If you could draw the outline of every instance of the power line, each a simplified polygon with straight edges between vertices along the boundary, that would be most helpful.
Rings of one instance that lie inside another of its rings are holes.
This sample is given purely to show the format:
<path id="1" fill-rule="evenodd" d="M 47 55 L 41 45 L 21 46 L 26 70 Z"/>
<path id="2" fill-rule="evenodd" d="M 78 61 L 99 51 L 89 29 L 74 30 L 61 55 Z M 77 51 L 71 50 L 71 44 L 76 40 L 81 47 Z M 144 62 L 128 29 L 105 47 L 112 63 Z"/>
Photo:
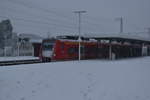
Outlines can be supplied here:
<path id="1" fill-rule="evenodd" d="M 67 23 L 69 24 L 69 28 L 70 26 L 74 26 L 74 24 L 73 24 L 74 22 L 69 23 L 67 22 L 74 20 L 74 19 L 68 16 L 67 16 L 63 13 L 59 13 L 55 11 L 49 9 L 41 8 L 41 7 L 36 5 L 31 2 L 26 3 L 24 2 L 22 1 L 24 0 L 6 0 L 9 2 L 14 4 L 23 6 L 27 8 L 36 9 L 34 10 L 45 12 L 47 14 L 51 15 L 55 15 L 55 16 L 60 18 L 58 19 L 54 19 L 54 18 L 51 20 L 51 16 L 48 17 L 50 18 L 46 18 L 44 15 L 43 18 L 48 20 L 55 21 L 55 23 L 58 23 L 58 21 L 62 22 L 64 21 L 65 23 L 63 24 L 67 24 Z M 103 27 L 103 25 L 99 24 L 101 23 L 102 23 L 102 22 L 106 24 L 107 23 L 108 23 L 112 22 L 113 24 L 113 20 L 111 18 L 109 19 L 110 18 L 98 17 L 88 16 L 84 18 L 86 20 L 82 22 L 84 23 L 88 23 L 84 25 L 89 25 L 88 29 L 92 27 L 96 29 L 98 29 L 101 28 L 102 29 L 101 27 Z M 106 27 L 110 24 L 105 25 Z M 122 30 L 123 32 L 123 28 L 122 26 Z M 101 26 L 99 27 L 97 26 Z M 136 27 L 135 25 L 134 27 Z M 121 28 L 120 29 L 121 31 Z"/>
<path id="2" fill-rule="evenodd" d="M 41 11 L 48 12 L 48 13 L 51 14 L 49 13 L 49 10 L 43 10 L 44 9 L 38 8 L 38 7 L 34 7 L 33 5 L 32 6 L 28 5 L 23 2 L 17 2 L 16 0 L 15 2 L 12 3 L 17 3 L 17 4 L 19 3 L 20 4 L 22 5 L 29 8 L 34 8 L 35 9 L 35 8 L 37 9 L 37 8 L 40 9 Z M 94 28 L 96 28 L 97 26 L 103 26 L 98 23 L 92 23 L 92 26 L 96 26 Z M 86 22 L 84 21 L 85 23 L 88 23 L 89 25 L 91 25 L 91 23 L 89 24 L 89 22 L 87 21 Z M 56 14 L 56 12 L 55 12 L 55 15 L 58 15 L 58 13 Z M 7 1 L 10 1 L 10 0 L 7 0 Z M 101 27 L 98 27 L 98 29 Z M 66 16 L 64 16 L 66 18 Z M 58 20 L 56 19 L 56 20 Z M 12 1 L 11 2 L 12 2 Z M 60 15 L 60 14 L 59 15 Z M 67 21 L 68 22 L 68 21 Z M 91 26 L 90 26 L 91 27 Z"/>
<path id="3" fill-rule="evenodd" d="M 12 3 L 21 5 L 28 8 L 35 9 L 39 11 L 39 10 L 43 12 L 47 12 L 45 13 L 56 15 L 57 17 L 61 17 L 61 18 L 69 20 L 68 19 L 74 20 L 73 19 L 61 13 L 61 14 L 54 11 L 42 8 L 39 6 L 37 6 L 33 4 L 30 2 L 30 4 L 27 4 L 21 1 L 12 0 L 8 0 L 6 1 L 12 2 Z"/>
<path id="4" fill-rule="evenodd" d="M 49 10 L 42 8 L 35 6 L 37 7 L 33 6 L 34 5 L 31 3 L 29 4 L 32 4 L 32 6 L 29 5 L 23 2 L 19 1 L 14 1 L 13 3 L 21 4 L 22 5 L 26 7 L 31 8 L 38 9 L 45 12 L 49 14 L 53 14 L 58 16 L 62 18 L 63 16 L 63 19 L 67 19 L 68 20 L 69 19 L 74 20 L 69 17 L 63 14 L 58 13 L 51 10 Z M 91 25 L 94 26 L 100 25 L 101 27 L 101 25 L 97 23 L 94 23 L 94 24 Z M 6 1 L 11 1 L 12 3 L 12 0 L 8 0 Z M 89 23 L 87 20 L 85 23 Z M 87 17 L 90 18 L 92 17 Z M 94 17 L 93 19 L 95 19 Z M 97 20 L 95 21 L 97 22 Z M 56 20 L 57 20 L 57 19 L 56 18 Z M 68 21 L 67 20 L 67 22 L 68 22 Z"/>
<path id="5" fill-rule="evenodd" d="M 59 26 L 63 27 L 72 28 L 76 28 L 75 25 L 72 25 L 74 27 L 71 27 L 71 25 L 65 25 L 65 24 L 62 25 L 54 23 L 50 23 L 46 22 L 33 20 L 29 19 L 28 21 L 28 19 L 20 18 L 12 17 L 12 19 L 18 20 L 26 22 L 35 23 L 39 23 L 37 24 L 41 23 L 40 24 L 52 25 L 58 27 Z M 86 24 L 84 25 L 86 27 L 83 27 L 89 29 L 87 30 L 95 29 L 93 30 L 97 29 L 96 30 L 100 28 L 101 27 L 98 27 L 97 23 L 94 27 L 93 23 L 92 26 L 87 26 L 91 24 Z M 7 17 L 4 16 L 0 16 L 5 18 Z M 101 30 L 102 30 L 102 29 L 101 28 Z"/>
<path id="6" fill-rule="evenodd" d="M 45 26 L 43 27 L 47 27 L 47 26 L 48 25 L 50 29 L 56 30 L 60 30 L 76 32 L 75 30 L 78 28 L 74 27 L 69 27 L 67 26 L 54 24 L 40 21 L 33 20 L 29 19 L 20 18 L 16 17 L 18 18 L 14 17 L 11 17 L 13 20 L 22 21 L 26 23 L 34 23 L 37 27 L 37 25 L 40 26 L 46 25 L 46 26 Z M 98 34 L 101 30 L 101 33 L 104 29 L 101 28 L 100 30 L 100 27 L 96 26 L 88 26 L 86 23 L 83 28 L 84 30 L 84 32 L 93 32 L 91 33 L 96 32 L 98 32 Z M 9 19 L 7 18 L 9 17 L 4 16 L 0 16 L 1 17 Z M 26 28 L 28 26 L 32 26 L 28 24 L 27 26 L 26 24 Z"/>
<path id="7" fill-rule="evenodd" d="M 56 30 L 60 29 L 65 31 L 69 31 L 67 30 L 71 31 L 75 31 L 76 29 L 76 27 L 69 27 L 62 25 L 64 26 L 61 25 L 57 26 L 59 25 L 55 24 L 44 22 L 33 20 L 29 19 L 17 18 L 19 17 L 15 18 L 17 17 L 11 17 L 11 19 L 19 21 L 22 21 L 26 23 L 33 23 L 34 25 L 33 24 L 34 28 L 36 26 L 43 26 L 44 24 L 44 28 L 47 27 L 49 27 L 51 29 L 55 29 Z M 88 26 L 84 27 L 84 29 L 89 31 L 96 32 L 91 30 L 93 29 L 94 30 L 97 28 L 95 27 L 91 28 L 93 27 L 86 27 Z M 29 25 L 25 24 L 22 26 L 27 26 L 25 27 L 31 26 L 31 24 L 27 24 Z M 1 18 L 5 18 L 10 19 L 8 17 L 4 16 L 0 16 Z"/>
<path id="8" fill-rule="evenodd" d="M 60 24 L 60 23 L 63 24 L 61 23 L 65 24 L 69 24 L 69 26 L 75 26 L 75 23 L 71 23 L 68 21 L 64 21 L 57 19 L 49 17 L 37 15 L 35 15 L 32 13 L 28 13 L 29 16 L 33 17 L 37 17 L 38 19 L 41 18 L 42 18 L 43 21 L 43 19 L 48 21 L 49 22 L 54 22 Z M 16 12 L 18 11 L 13 9 L 13 8 L 7 8 L 10 13 L 12 13 L 13 11 L 13 15 L 15 11 Z M 25 12 L 22 13 L 25 14 Z M 6 12 L 6 11 L 5 10 L 5 12 Z M 17 14 L 15 14 L 15 15 L 16 15 Z M 21 13 L 21 15 L 22 15 L 22 14 Z M 26 15 L 27 15 L 28 14 L 26 14 Z M 31 15 L 32 15 L 33 16 L 31 16 Z"/>
<path id="9" fill-rule="evenodd" d="M 62 29 L 66 31 L 66 30 L 71 30 L 72 31 L 71 29 L 74 29 L 74 28 L 64 27 L 64 26 L 58 27 L 59 26 L 55 27 L 54 25 L 53 26 L 47 23 L 44 23 L 45 22 L 33 21 L 33 20 L 26 20 L 26 19 L 22 19 L 22 18 L 11 18 L 15 20 L 18 20 L 18 21 L 24 21 L 24 22 L 28 22 L 28 23 L 34 23 L 35 25 L 37 26 L 37 25 L 43 26 L 43 25 L 47 25 L 43 27 L 53 28 L 53 29 Z M 9 19 L 8 17 L 5 17 L 5 16 L 0 16 L 0 17 Z M 26 25 L 26 28 L 27 26 L 31 26 L 30 24 Z M 40 24 L 43 24 L 43 25 Z M 52 27 L 49 26 L 52 26 Z M 39 23 L 41 23 L 39 24 Z M 36 24 L 35 24 L 36 23 Z M 25 24 L 24 25 L 25 25 Z M 48 25 L 48 26 L 47 26 Z"/>
<path id="10" fill-rule="evenodd" d="M 20 18 L 14 17 L 10 17 L 15 20 L 20 20 L 21 21 L 33 23 L 44 24 L 52 26 L 58 26 L 56 27 L 60 26 L 66 28 L 64 27 L 71 28 L 75 28 L 77 27 L 73 27 L 64 25 L 60 25 L 55 23 L 51 23 L 40 21 L 28 19 Z M 0 17 L 10 19 L 8 17 L 4 16 L 0 16 Z"/>
<path id="11" fill-rule="evenodd" d="M 50 21 L 48 22 L 53 21 L 51 22 L 56 22 L 56 23 L 61 25 L 63 22 L 63 25 L 70 24 L 68 25 L 74 27 L 75 25 L 75 23 L 70 23 L 61 21 L 61 23 L 59 20 L 55 19 L 54 20 L 49 17 L 50 18 L 48 18 L 44 16 L 41 16 L 33 15 L 31 12 L 30 16 L 33 17 L 39 17 L 37 18 L 42 17 L 45 19 Z M 87 21 L 82 20 L 84 21 L 83 22 L 84 26 L 86 26 L 86 28 L 91 29 L 99 29 L 100 27 L 104 27 L 100 24 L 95 23 L 91 23 Z M 7 9 L 11 12 L 13 12 L 13 13 L 17 11 L 13 9 L 8 8 L 10 9 Z M 26 13 L 26 15 L 27 15 L 27 14 Z M 31 16 L 32 15 L 34 16 Z M 59 22 L 58 23 L 58 21 L 59 21 Z M 84 23 L 85 23 L 86 24 L 84 24 Z"/>

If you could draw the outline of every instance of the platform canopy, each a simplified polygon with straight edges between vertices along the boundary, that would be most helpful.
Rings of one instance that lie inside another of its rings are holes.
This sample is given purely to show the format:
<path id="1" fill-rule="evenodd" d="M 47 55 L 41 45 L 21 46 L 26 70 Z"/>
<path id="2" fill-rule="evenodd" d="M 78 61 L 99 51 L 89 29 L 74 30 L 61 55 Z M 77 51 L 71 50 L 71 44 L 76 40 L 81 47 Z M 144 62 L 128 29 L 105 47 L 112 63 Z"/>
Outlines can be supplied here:
<path id="1" fill-rule="evenodd" d="M 94 39 L 97 40 L 109 40 L 122 42 L 126 42 L 141 43 L 146 43 L 150 44 L 150 34 L 149 34 L 145 32 L 138 33 L 140 32 L 136 33 L 95 33 L 97 34 L 91 33 L 82 33 L 81 35 L 81 39 L 84 40 Z M 62 35 L 57 35 L 58 38 L 67 39 L 79 40 L 78 39 L 78 34 L 60 34 Z"/>
<path id="2" fill-rule="evenodd" d="M 137 34 L 133 33 L 135 34 L 131 33 L 107 33 L 103 34 L 88 34 L 84 35 L 84 37 L 97 39 L 97 40 L 101 39 L 114 40 L 125 40 L 134 41 L 149 42 L 150 44 L 150 35 L 146 34 L 141 34 L 143 33 L 139 34 L 140 33 Z"/>

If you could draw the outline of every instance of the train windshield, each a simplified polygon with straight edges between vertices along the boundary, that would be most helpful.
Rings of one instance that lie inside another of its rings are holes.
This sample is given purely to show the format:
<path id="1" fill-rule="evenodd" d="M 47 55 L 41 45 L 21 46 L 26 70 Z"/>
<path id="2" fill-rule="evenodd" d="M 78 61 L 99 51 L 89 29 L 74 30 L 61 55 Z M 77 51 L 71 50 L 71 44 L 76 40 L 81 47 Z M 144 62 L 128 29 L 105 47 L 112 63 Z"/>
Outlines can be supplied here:
<path id="1" fill-rule="evenodd" d="M 52 50 L 53 49 L 53 45 L 55 44 L 52 43 L 47 42 L 43 43 L 43 50 Z"/>

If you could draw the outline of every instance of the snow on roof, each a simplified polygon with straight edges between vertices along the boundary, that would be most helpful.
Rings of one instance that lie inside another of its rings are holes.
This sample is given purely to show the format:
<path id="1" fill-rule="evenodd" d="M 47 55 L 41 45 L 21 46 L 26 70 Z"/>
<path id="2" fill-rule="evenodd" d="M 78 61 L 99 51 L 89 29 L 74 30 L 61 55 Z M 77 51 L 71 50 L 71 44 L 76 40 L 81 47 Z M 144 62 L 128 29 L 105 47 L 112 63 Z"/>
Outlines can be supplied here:
<path id="1" fill-rule="evenodd" d="M 19 38 L 23 38 L 21 39 L 26 38 L 28 38 L 30 42 L 35 43 L 41 43 L 43 38 L 44 37 L 42 37 L 38 35 L 33 34 L 29 34 L 21 33 L 23 34 L 19 34 Z"/>
<path id="2" fill-rule="evenodd" d="M 63 36 L 78 36 L 78 33 L 57 33 L 49 35 L 52 37 Z"/>
<path id="3" fill-rule="evenodd" d="M 117 38 L 132 39 L 146 41 L 150 41 L 150 34 L 149 34 L 145 32 L 141 32 L 137 33 L 133 32 L 131 33 L 96 33 L 98 34 L 90 33 L 92 34 L 88 33 L 89 34 L 85 33 L 81 33 L 81 36 L 87 38 Z M 55 34 L 55 36 L 78 36 L 78 34 L 76 33 L 69 33 L 71 34 L 65 33 L 67 34 Z"/>
<path id="4" fill-rule="evenodd" d="M 37 39 L 43 39 L 41 36 L 33 34 L 29 34 L 23 33 L 18 35 L 20 36 L 18 37 L 22 38 L 26 38 Z"/>
<path id="5" fill-rule="evenodd" d="M 63 39 L 59 39 L 60 41 L 64 41 L 67 42 L 65 41 L 74 42 L 79 42 L 79 40 L 75 40 Z M 87 42 L 94 42 L 92 43 L 97 42 L 97 40 L 92 39 L 87 41 L 85 40 L 81 42 L 89 43 Z"/>
<path id="6" fill-rule="evenodd" d="M 84 36 L 91 38 L 89 37 L 94 38 L 110 38 L 108 37 L 115 38 L 119 38 L 132 39 L 140 40 L 145 41 L 150 41 L 150 36 L 148 34 L 144 33 L 145 34 L 133 33 L 110 33 L 112 34 L 108 33 L 104 33 L 106 34 L 87 34 Z"/>
<path id="7" fill-rule="evenodd" d="M 42 43 L 42 39 L 31 39 L 30 42 L 33 43 Z"/>

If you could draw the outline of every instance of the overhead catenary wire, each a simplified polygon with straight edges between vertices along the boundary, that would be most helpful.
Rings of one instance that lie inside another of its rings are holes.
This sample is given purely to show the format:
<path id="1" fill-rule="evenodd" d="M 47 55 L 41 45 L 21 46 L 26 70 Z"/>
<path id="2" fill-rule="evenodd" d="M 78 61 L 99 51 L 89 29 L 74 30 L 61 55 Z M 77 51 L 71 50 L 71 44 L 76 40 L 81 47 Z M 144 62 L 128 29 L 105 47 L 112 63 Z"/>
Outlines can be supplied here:
<path id="1" fill-rule="evenodd" d="M 28 8 L 39 11 L 40 12 L 42 12 L 49 15 L 47 18 L 47 16 L 35 15 L 32 14 L 33 16 L 42 18 L 44 19 L 39 23 L 42 24 L 44 22 L 45 23 L 43 20 L 47 20 L 46 24 L 48 22 L 49 22 L 54 26 L 59 27 L 76 28 L 77 26 L 75 22 L 73 18 L 64 14 L 65 13 L 59 12 L 59 13 L 50 9 L 46 9 L 34 4 L 33 3 L 28 1 L 29 2 L 25 2 L 22 0 L 4 0 L 10 3 L 12 3 L 16 5 L 23 6 L 27 8 Z M 101 17 L 85 16 L 83 22 L 85 30 L 93 31 L 97 32 L 95 31 L 105 31 L 109 30 L 109 27 L 113 28 L 114 27 L 113 23 L 115 23 L 114 19 L 110 18 L 106 18 L 99 16 Z M 131 25 L 136 28 L 134 29 L 140 29 L 135 26 L 136 25 Z M 53 17 L 50 15 L 54 15 Z M 24 17 L 23 19 L 25 19 Z"/>
<path id="2" fill-rule="evenodd" d="M 69 26 L 63 25 L 58 25 L 60 24 L 46 22 L 35 20 L 27 19 L 16 17 L 8 17 L 0 15 L 0 17 L 9 19 L 10 18 L 16 20 L 18 20 L 32 23 L 44 24 L 52 26 L 57 26 L 58 28 L 58 26 L 62 27 L 66 28 L 64 27 L 71 28 L 75 28 L 77 27 L 72 27 L 68 25 Z"/>
<path id="3" fill-rule="evenodd" d="M 62 13 L 61 14 L 49 9 L 42 8 L 39 6 L 34 5 L 32 2 L 28 3 L 29 4 L 22 2 L 24 1 L 18 0 L 6 0 L 15 4 L 16 4 L 24 6 L 24 7 L 34 9 L 39 11 L 39 10 L 43 12 L 46 12 L 47 14 L 54 15 L 61 18 L 61 19 L 68 20 L 68 19 L 73 20 L 73 19 L 67 16 Z"/>
<path id="4" fill-rule="evenodd" d="M 18 18 L 14 17 L 9 17 L 13 19 L 13 20 L 22 21 L 26 23 L 32 23 L 35 25 L 27 24 L 22 24 L 22 23 L 18 25 L 21 26 L 26 26 L 22 28 L 28 27 L 27 28 L 31 27 L 30 28 L 30 29 L 37 28 L 37 26 L 42 26 L 42 30 L 43 29 L 51 28 L 48 30 L 55 30 L 56 31 L 61 30 L 66 32 L 70 31 L 68 32 L 76 32 L 76 28 L 68 27 L 64 26 L 60 26 L 58 27 L 55 23 L 54 25 L 52 24 L 39 21 L 37 21 L 29 19 Z M 90 31 L 92 29 L 93 28 L 89 27 L 84 30 L 89 30 L 87 31 L 94 32 L 96 31 Z M 4 18 L 8 18 L 9 19 L 8 17 L 4 16 L 0 16 L 0 17 Z M 94 28 L 93 30 L 95 30 Z"/>
<path id="5" fill-rule="evenodd" d="M 71 26 L 71 27 L 78 27 L 76 26 L 76 23 L 68 23 L 68 22 L 64 22 L 64 21 L 58 21 L 57 19 L 54 20 L 49 17 L 48 19 L 46 16 L 38 16 L 38 15 L 31 14 L 29 16 L 31 16 L 31 17 L 37 17 L 39 21 L 40 20 L 40 17 L 42 17 L 44 19 L 44 21 L 50 22 L 52 25 L 54 23 L 58 24 L 59 26 L 63 24 L 63 27 L 65 25 L 65 26 L 69 26 L 70 27 Z M 87 29 L 94 29 L 95 30 L 95 29 L 99 29 L 100 28 L 102 30 L 103 26 L 99 24 L 96 24 L 96 23 L 90 23 L 86 21 L 86 22 L 85 21 L 83 22 L 84 25 Z M 16 12 L 16 10 L 8 9 L 9 10 L 9 12 L 13 12 L 13 13 Z M 28 15 L 24 12 L 25 14 Z M 47 19 L 45 20 L 45 19 Z M 54 22 L 52 23 L 52 22 Z M 15 14 L 16 15 L 16 14 Z M 32 16 L 31 15 L 32 15 Z M 35 18 L 36 19 L 36 18 Z M 43 21 L 43 20 L 42 21 Z M 67 24 L 67 25 L 66 25 Z M 102 28 L 101 28 L 102 27 Z"/>
<path id="6" fill-rule="evenodd" d="M 74 28 L 64 27 L 60 26 L 59 28 L 57 25 L 57 27 L 53 25 L 47 24 L 49 23 L 45 23 L 41 22 L 43 23 L 36 21 L 32 20 L 28 20 L 20 18 L 11 18 L 18 21 L 22 21 L 26 23 L 32 23 L 35 25 L 27 24 L 22 24 L 21 22 L 21 25 L 28 27 L 29 27 L 29 26 L 33 28 L 33 27 L 37 28 L 35 27 L 40 26 L 41 29 L 41 25 L 44 30 L 44 28 L 48 28 L 57 30 L 70 31 L 74 31 Z M 4 18 L 8 18 L 9 17 L 1 16 L 0 17 Z M 39 23 L 40 23 L 40 24 L 39 25 Z"/>
<path id="7" fill-rule="evenodd" d="M 49 13 L 48 14 L 53 14 L 58 16 L 59 15 L 59 17 L 61 17 L 62 19 L 66 19 L 67 18 L 68 21 L 67 22 L 70 21 L 68 20 L 68 16 L 64 16 L 64 14 L 63 14 L 63 18 L 62 17 L 61 14 L 58 14 L 58 13 L 56 14 L 56 12 L 53 11 L 52 12 L 48 10 L 42 8 L 40 8 L 36 6 L 36 7 L 32 5 L 33 6 L 30 5 L 21 1 L 16 1 L 16 0 L 13 0 L 13 1 L 11 0 L 12 3 L 17 4 L 27 7 L 27 8 L 32 8 L 33 9 L 33 8 L 37 10 L 37 9 L 43 12 Z M 95 30 L 96 29 L 96 30 L 99 30 L 100 29 L 100 30 L 103 30 L 103 28 L 101 28 L 103 26 L 98 23 L 92 22 L 92 24 L 91 23 L 89 24 L 89 22 L 88 21 L 85 21 L 83 22 L 86 27 L 89 30 L 89 29 Z M 7 1 L 10 1 L 10 0 L 7 0 Z M 71 24 L 69 26 L 72 26 Z M 56 22 L 58 22 L 56 21 Z M 56 19 L 57 20 L 57 19 Z M 72 20 L 72 19 L 71 20 Z M 91 21 L 90 21 L 91 22 Z M 100 27 L 99 27 L 100 26 Z"/>
<path id="8" fill-rule="evenodd" d="M 36 17 L 40 18 L 40 17 L 44 19 L 45 21 L 45 19 L 49 22 L 53 22 L 57 24 L 61 24 L 66 25 L 67 24 L 69 26 L 73 26 L 71 27 L 77 26 L 75 24 L 77 23 L 73 22 L 75 23 L 69 23 L 69 21 L 65 22 L 66 21 L 62 21 L 55 19 L 54 19 L 50 17 L 49 18 L 45 16 L 33 15 L 35 14 L 30 13 L 31 18 L 32 17 Z M 85 26 L 88 26 L 87 29 L 88 28 L 89 28 L 93 27 L 94 29 L 98 27 L 99 29 L 100 27 L 99 26 L 103 27 L 101 24 L 97 23 L 91 23 L 87 21 L 85 21 L 83 20 L 84 27 Z M 9 9 L 9 12 L 13 12 L 13 13 L 17 11 L 15 10 Z M 25 13 L 24 11 L 23 13 Z M 26 15 L 27 15 L 27 14 L 26 13 Z M 31 17 L 31 15 L 32 15 L 32 16 Z M 91 25 L 89 26 L 88 25 Z"/>
<path id="9" fill-rule="evenodd" d="M 53 22 L 57 24 L 68 24 L 70 26 L 75 26 L 75 23 L 68 21 L 70 20 L 66 21 L 61 20 L 54 18 L 53 18 L 50 16 L 36 15 L 32 13 L 27 12 L 29 13 L 25 12 L 21 12 L 21 13 L 16 10 L 12 9 L 14 8 L 10 8 L 6 7 L 8 8 L 3 10 L 5 10 L 6 13 L 6 11 L 10 13 L 8 14 L 13 13 L 16 17 L 16 15 L 20 14 L 18 15 L 23 15 L 23 14 L 28 17 L 29 17 L 40 20 L 49 22 Z M 41 18 L 42 18 L 42 19 L 41 20 Z"/>
<path id="10" fill-rule="evenodd" d="M 6 1 L 10 1 L 14 3 L 22 5 L 29 8 L 33 8 L 37 10 L 37 9 L 43 12 L 46 12 L 48 14 L 52 14 L 57 16 L 58 17 L 59 17 L 64 20 L 65 19 L 67 19 L 67 21 L 72 20 L 75 20 L 71 18 L 70 17 L 65 15 L 62 13 L 58 13 L 52 10 L 48 10 L 43 8 L 40 8 L 38 5 L 38 7 L 34 5 L 31 3 L 29 3 L 33 5 L 32 6 L 21 1 L 12 0 L 8 0 Z M 88 20 L 90 19 L 94 20 L 93 19 L 95 20 L 95 17 L 88 16 L 88 18 L 87 16 Z M 88 23 L 90 22 L 86 21 L 85 20 L 85 24 L 87 22 Z M 95 21 L 98 22 L 98 20 Z M 96 24 L 98 24 L 97 22 Z M 49 18 L 50 18 L 50 17 L 49 16 Z M 86 17 L 85 16 L 85 18 L 86 18 Z M 96 17 L 96 19 L 97 19 L 97 18 Z M 106 19 L 106 18 L 105 17 L 105 19 Z M 107 19 L 108 21 L 108 18 Z M 57 18 L 57 20 L 58 20 L 58 19 Z M 68 20 L 68 19 L 69 19 L 70 20 Z M 109 20 L 110 20 L 110 19 L 109 18 Z M 73 23 L 74 23 L 74 22 L 73 21 Z M 96 25 L 95 24 L 95 26 L 96 26 Z"/>
<path id="11" fill-rule="evenodd" d="M 50 23 L 46 22 L 33 20 L 29 19 L 30 20 L 26 19 L 13 17 L 13 19 L 21 20 L 22 21 L 26 21 L 24 22 L 28 21 L 27 22 L 37 23 L 50 25 L 58 27 L 62 26 L 61 27 L 74 28 L 76 28 L 75 25 L 72 25 L 73 26 L 75 27 L 71 27 L 71 25 L 66 25 L 65 24 L 63 25 L 59 25 L 59 22 L 58 24 L 54 23 Z M 99 29 L 101 27 L 96 28 L 96 27 L 92 25 L 93 26 L 88 26 L 88 24 L 83 25 L 85 26 L 84 29 L 86 26 L 86 31 L 87 29 L 89 30 L 93 29 L 91 30 Z M 5 16 L 0 16 L 3 17 Z"/>

